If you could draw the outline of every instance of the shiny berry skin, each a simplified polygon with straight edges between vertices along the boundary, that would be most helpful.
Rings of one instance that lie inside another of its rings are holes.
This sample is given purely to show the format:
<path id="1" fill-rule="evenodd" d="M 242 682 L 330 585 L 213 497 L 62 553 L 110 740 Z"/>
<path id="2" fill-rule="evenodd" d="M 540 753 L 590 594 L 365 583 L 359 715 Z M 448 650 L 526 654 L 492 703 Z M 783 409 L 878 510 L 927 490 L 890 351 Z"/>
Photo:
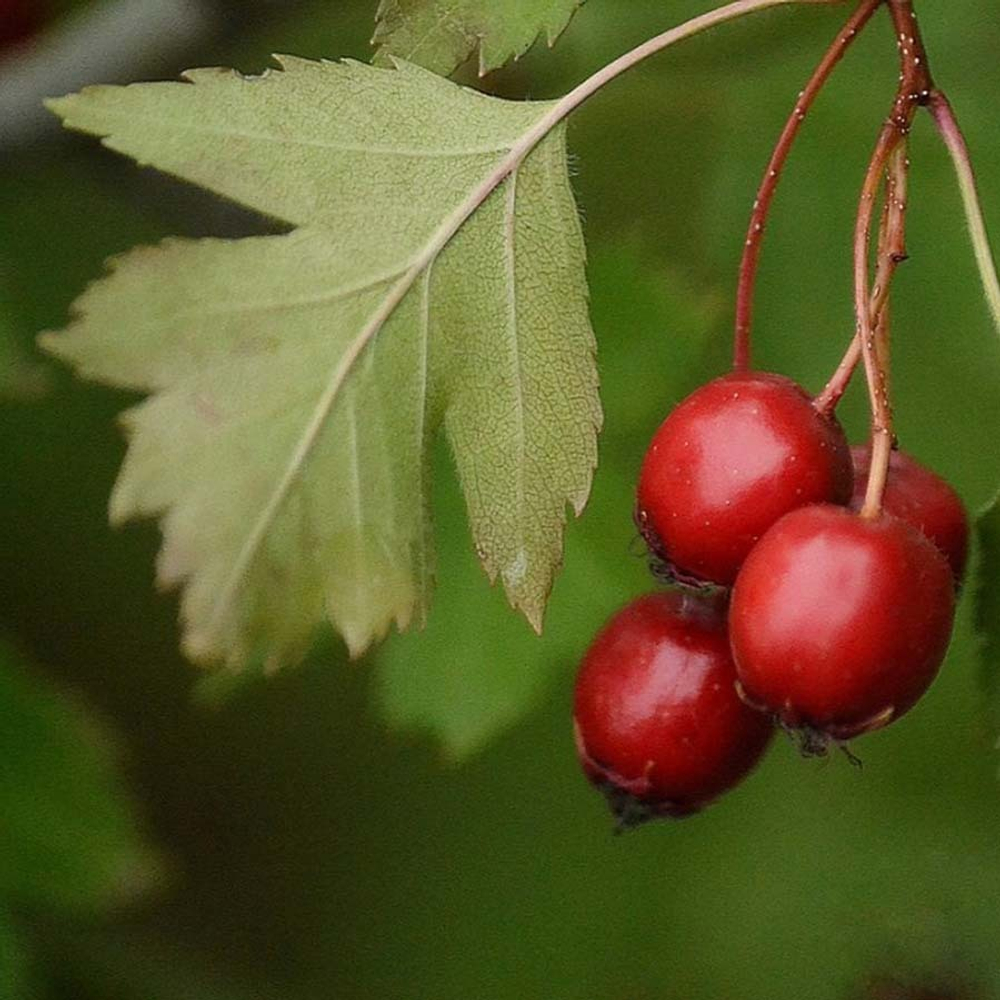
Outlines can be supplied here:
<path id="1" fill-rule="evenodd" d="M 636 521 L 654 556 L 665 564 L 667 572 L 681 582 L 730 585 L 751 548 L 776 520 L 797 507 L 816 502 L 848 503 L 851 496 L 853 476 L 849 446 L 836 418 L 821 416 L 803 388 L 783 376 L 757 372 L 735 372 L 716 379 L 692 393 L 673 410 L 654 435 L 643 462 L 637 492 Z"/>
<path id="2" fill-rule="evenodd" d="M 845 740 L 889 724 L 913 706 L 934 679 L 947 650 L 953 622 L 954 594 L 950 565 L 937 547 L 905 521 L 885 514 L 868 520 L 843 507 L 817 505 L 793 511 L 775 524 L 749 555 L 732 590 L 729 621 L 730 637 L 740 685 L 747 702 L 775 715 L 785 727 L 804 730 L 803 750 L 823 753 L 826 738 Z"/>
<path id="3" fill-rule="evenodd" d="M 747 707 L 738 697 L 726 628 L 725 603 L 719 596 L 670 591 L 647 595 L 628 604 L 603 627 L 584 657 L 575 689 L 574 723 L 578 755 L 587 777 L 606 794 L 621 828 L 658 816 L 682 816 L 695 812 L 744 777 L 762 755 L 773 731 L 769 718 Z"/>
<path id="4" fill-rule="evenodd" d="M 966 510 L 959 496 L 947 481 L 906 453 L 893 451 L 882 506 L 886 512 L 907 522 L 927 536 L 944 554 L 950 563 L 956 584 L 962 581 L 967 557 L 969 528 Z M 863 503 L 870 463 L 870 446 L 854 446 L 851 450 L 855 473 L 854 495 L 851 506 L 859 511 Z"/>

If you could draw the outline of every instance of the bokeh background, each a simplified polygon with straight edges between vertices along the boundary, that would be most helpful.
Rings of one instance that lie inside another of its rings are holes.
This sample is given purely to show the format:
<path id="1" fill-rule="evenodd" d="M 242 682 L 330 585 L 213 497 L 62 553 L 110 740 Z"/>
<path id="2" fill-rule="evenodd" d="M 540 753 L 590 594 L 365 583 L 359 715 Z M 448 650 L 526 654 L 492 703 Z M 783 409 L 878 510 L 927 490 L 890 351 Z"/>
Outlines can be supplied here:
<path id="1" fill-rule="evenodd" d="M 333 635 L 321 636 L 307 663 L 272 678 L 207 681 L 179 657 L 175 599 L 154 591 L 155 525 L 109 530 L 105 503 L 125 447 L 114 417 L 132 398 L 78 382 L 32 353 L 35 333 L 64 324 L 70 304 L 109 256 L 168 235 L 240 235 L 268 231 L 265 221 L 120 159 L 31 111 L 38 98 L 84 83 L 170 78 L 191 65 L 228 65 L 256 73 L 274 52 L 369 59 L 375 0 L 162 3 L 160 26 L 125 18 L 130 2 L 52 3 L 53 21 L 26 47 L 0 54 L 0 320 L 12 329 L 31 368 L 31 398 L 0 401 L 0 629 L 33 683 L 52 685 L 86 708 L 112 754 L 141 842 L 159 858 L 99 906 L 74 900 L 71 882 L 104 862 L 96 839 L 82 868 L 57 863 L 75 844 L 57 838 L 28 891 L 0 901 L 0 997 L 87 1000 L 468 1000 L 783 1000 L 991 998 L 1000 994 L 1000 798 L 991 669 L 977 654 L 966 588 L 951 654 L 934 689 L 902 723 L 856 742 L 863 770 L 840 758 L 805 762 L 781 739 L 746 784 L 698 816 L 613 837 L 604 805 L 577 772 L 568 707 L 576 662 L 602 620 L 651 584 L 630 524 L 633 482 L 647 440 L 668 409 L 700 381 L 725 368 L 735 273 L 755 187 L 786 113 L 847 8 L 785 9 L 727 26 L 649 61 L 598 96 L 570 122 L 575 181 L 585 225 L 607 421 L 591 507 L 568 531 L 566 561 L 541 639 L 491 591 L 474 561 L 447 453 L 439 454 L 435 491 L 441 582 L 427 632 L 390 639 L 379 653 L 352 664 Z M 912 136 L 911 260 L 899 271 L 893 308 L 898 425 L 903 446 L 951 479 L 974 511 L 1000 486 L 1000 349 L 981 295 L 948 159 L 924 117 Z M 807 122 L 778 197 L 764 252 L 756 324 L 758 362 L 818 388 L 835 365 L 852 329 L 850 239 L 860 178 L 898 75 L 890 24 L 882 14 L 848 57 Z M 981 0 L 918 5 L 936 75 L 953 99 L 976 159 L 988 222 L 1000 238 L 1000 15 Z M 555 97 L 627 47 L 706 8 L 705 0 L 589 0 L 561 40 L 476 85 L 509 97 Z M 3 788 L 45 789 L 44 773 L 18 769 L 10 752 L 0 766 L 0 830 L 13 812 Z M 0 731 L 8 748 L 47 740 L 0 704 Z M 855 387 L 842 409 L 853 438 L 865 435 L 864 396 Z M 60 809 L 35 810 L 27 841 L 50 842 Z M 64 45 L 86 23 L 88 45 Z"/>

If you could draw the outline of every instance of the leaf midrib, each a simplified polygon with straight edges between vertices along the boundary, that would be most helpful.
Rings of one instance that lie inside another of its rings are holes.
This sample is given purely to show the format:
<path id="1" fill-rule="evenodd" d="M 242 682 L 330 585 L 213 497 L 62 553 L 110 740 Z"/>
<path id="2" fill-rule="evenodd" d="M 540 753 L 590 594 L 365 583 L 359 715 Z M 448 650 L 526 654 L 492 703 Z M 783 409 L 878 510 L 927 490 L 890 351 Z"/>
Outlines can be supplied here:
<path id="1" fill-rule="evenodd" d="M 210 634 L 216 631 L 220 620 L 234 599 L 242 579 L 323 429 L 344 382 L 366 347 L 391 317 L 425 269 L 432 264 L 455 235 L 473 214 L 558 124 L 564 112 L 556 106 L 540 108 L 540 118 L 529 127 L 503 158 L 435 230 L 412 267 L 395 284 L 340 359 L 278 484 L 247 537 L 211 615 L 207 628 Z"/>

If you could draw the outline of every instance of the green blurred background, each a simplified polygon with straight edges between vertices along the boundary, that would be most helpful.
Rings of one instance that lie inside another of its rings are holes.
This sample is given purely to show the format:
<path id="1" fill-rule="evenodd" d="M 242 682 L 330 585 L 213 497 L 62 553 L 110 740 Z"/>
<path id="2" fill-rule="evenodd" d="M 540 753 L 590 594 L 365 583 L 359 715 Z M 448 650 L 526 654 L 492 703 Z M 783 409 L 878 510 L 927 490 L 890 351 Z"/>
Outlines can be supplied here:
<path id="1" fill-rule="evenodd" d="M 902 987 L 943 985 L 938 997 L 993 997 L 1000 986 L 1000 803 L 995 714 L 969 625 L 968 587 L 951 653 L 938 683 L 903 723 L 857 742 L 862 771 L 840 758 L 805 762 L 781 739 L 748 782 L 699 816 L 614 837 L 604 805 L 578 774 L 569 725 L 574 665 L 604 617 L 651 585 L 630 524 L 633 481 L 648 437 L 675 401 L 726 364 L 734 278 L 752 197 L 773 141 L 810 70 L 848 8 L 779 10 L 704 35 L 645 64 L 595 98 L 570 123 L 574 177 L 585 225 L 607 421 L 591 505 L 567 533 L 567 556 L 541 639 L 508 609 L 475 565 L 447 453 L 438 455 L 439 592 L 426 633 L 392 638 L 378 654 L 351 664 L 333 636 L 321 636 L 307 664 L 269 679 L 206 682 L 178 656 L 175 599 L 154 592 L 155 525 L 110 531 L 105 504 L 124 447 L 114 416 L 132 399 L 76 382 L 51 365 L 44 397 L 0 404 L 0 629 L 39 678 L 73 694 L 114 737 L 115 757 L 144 841 L 161 854 L 154 874 L 107 906 L 74 905 L 57 882 L 75 877 L 51 865 L 52 894 L 9 891 L 10 934 L 0 926 L 0 997 L 88 1000 L 330 999 L 752 1000 L 931 997 Z M 265 223 L 48 126 L 3 139 L 0 121 L 0 314 L 29 353 L 35 332 L 64 324 L 70 303 L 111 254 L 170 235 L 238 235 L 266 231 Z M 894 310 L 898 428 L 904 446 L 951 479 L 975 511 L 1000 485 L 1000 349 L 982 299 L 947 156 L 923 118 L 912 136 L 911 260 L 899 272 Z M 790 164 L 765 244 L 756 322 L 758 362 L 818 388 L 837 361 L 852 328 L 850 239 L 860 179 L 897 76 L 891 28 L 881 13 L 817 103 Z M 151 38 L 115 70 L 114 80 L 168 77 L 191 65 L 222 64 L 259 72 L 272 52 L 369 59 L 375 0 L 219 5 L 211 28 L 165 51 Z M 938 81 L 951 93 L 977 162 L 988 221 L 1000 238 L 1000 16 L 981 0 L 918 5 Z M 555 97 L 624 49 L 706 8 L 704 0 L 589 0 L 552 52 L 543 47 L 479 85 L 506 96 Z M 855 388 L 842 410 L 853 438 L 865 434 L 864 395 Z M 9 742 L 31 737 L 0 707 Z M 102 864 L 96 841 L 84 864 Z M 10 811 L 0 789 L 0 829 Z M 22 778 L 7 759 L 8 785 Z"/>

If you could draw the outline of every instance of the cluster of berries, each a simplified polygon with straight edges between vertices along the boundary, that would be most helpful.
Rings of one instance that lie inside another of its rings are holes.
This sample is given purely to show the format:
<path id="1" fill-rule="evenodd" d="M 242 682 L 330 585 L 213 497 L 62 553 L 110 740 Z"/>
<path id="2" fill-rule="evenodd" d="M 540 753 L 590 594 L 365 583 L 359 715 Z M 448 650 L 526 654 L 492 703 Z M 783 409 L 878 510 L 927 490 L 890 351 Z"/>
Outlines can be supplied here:
<path id="1" fill-rule="evenodd" d="M 875 517 L 861 514 L 871 450 L 851 447 L 834 415 L 820 412 L 807 392 L 788 378 L 759 372 L 736 372 L 711 381 L 684 400 L 659 427 L 644 458 L 637 491 L 636 519 L 659 575 L 677 586 L 636 599 L 606 623 L 586 654 L 576 684 L 574 721 L 579 758 L 589 779 L 603 791 L 623 827 L 657 816 L 681 816 L 695 811 L 746 776 L 765 750 L 776 722 L 796 735 L 803 752 L 815 753 L 888 724 L 911 708 L 931 684 L 945 655 L 952 630 L 955 598 L 965 565 L 968 529 L 964 505 L 947 482 L 900 451 L 893 452 L 881 510 Z"/>

